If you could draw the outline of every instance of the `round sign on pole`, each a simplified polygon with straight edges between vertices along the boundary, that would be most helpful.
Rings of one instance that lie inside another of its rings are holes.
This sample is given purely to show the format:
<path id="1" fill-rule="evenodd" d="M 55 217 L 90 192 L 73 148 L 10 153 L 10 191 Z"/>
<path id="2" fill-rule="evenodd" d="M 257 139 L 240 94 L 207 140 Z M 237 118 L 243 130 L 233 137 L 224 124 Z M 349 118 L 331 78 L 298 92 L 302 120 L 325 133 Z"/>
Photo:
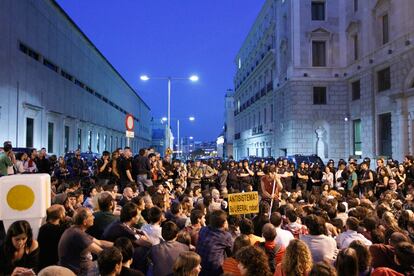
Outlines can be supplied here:
<path id="1" fill-rule="evenodd" d="M 126 117 L 125 122 L 126 128 L 128 131 L 132 131 L 134 127 L 134 119 L 132 115 L 131 114 L 127 114 Z"/>

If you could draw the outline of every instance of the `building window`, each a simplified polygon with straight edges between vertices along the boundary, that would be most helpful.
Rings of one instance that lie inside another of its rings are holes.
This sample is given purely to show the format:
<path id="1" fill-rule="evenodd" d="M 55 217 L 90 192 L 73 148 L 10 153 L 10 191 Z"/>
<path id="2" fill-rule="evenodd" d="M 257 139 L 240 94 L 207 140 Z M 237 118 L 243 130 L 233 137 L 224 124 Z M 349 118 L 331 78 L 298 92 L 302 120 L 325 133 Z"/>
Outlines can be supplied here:
<path id="1" fill-rule="evenodd" d="M 383 92 L 381 91 L 389 90 L 391 87 L 391 82 L 390 67 L 388 67 L 386 68 L 381 70 L 377 72 L 377 76 L 378 92 Z"/>
<path id="2" fill-rule="evenodd" d="M 266 124 L 267 122 L 267 110 L 268 109 L 264 108 L 264 122 L 262 123 Z"/>
<path id="3" fill-rule="evenodd" d="M 361 120 L 359 119 L 353 121 L 353 149 L 354 155 L 362 155 L 362 150 L 361 131 Z"/>
<path id="4" fill-rule="evenodd" d="M 258 157 L 259 155 L 259 150 L 260 149 L 256 148 L 256 152 L 255 156 Z"/>
<path id="5" fill-rule="evenodd" d="M 70 131 L 69 126 L 65 126 L 64 141 L 64 151 L 65 153 L 69 151 L 69 135 Z"/>
<path id="6" fill-rule="evenodd" d="M 88 131 L 88 151 L 91 151 L 92 147 L 92 131 Z"/>
<path id="7" fill-rule="evenodd" d="M 379 115 L 378 129 L 379 155 L 384 156 L 390 157 L 392 154 L 392 130 L 391 113 L 385 113 L 387 114 L 383 114 Z"/>
<path id="8" fill-rule="evenodd" d="M 273 104 L 271 104 L 271 115 L 270 113 L 271 117 L 271 122 L 273 122 L 273 118 L 274 120 L 273 115 L 274 109 L 273 111 L 274 107 L 273 109 Z"/>
<path id="9" fill-rule="evenodd" d="M 358 0 L 354 0 L 353 2 L 354 12 L 357 12 L 358 10 Z"/>
<path id="10" fill-rule="evenodd" d="M 353 101 L 356 100 L 360 99 L 360 80 L 359 80 L 352 82 L 352 99 Z"/>
<path id="11" fill-rule="evenodd" d="M 326 96 L 326 87 L 314 87 L 313 90 L 313 104 L 316 105 L 324 105 L 327 103 Z"/>
<path id="12" fill-rule="evenodd" d="M 96 136 L 97 142 L 97 147 L 96 148 L 98 153 L 100 153 L 100 135 L 101 134 L 97 133 L 97 138 Z"/>
<path id="13" fill-rule="evenodd" d="M 31 49 L 27 46 L 22 43 L 20 43 L 19 46 L 20 51 L 24 53 L 37 61 L 39 61 L 40 57 L 40 55 L 36 52 Z"/>
<path id="14" fill-rule="evenodd" d="M 265 148 L 262 148 L 261 151 L 261 157 L 265 157 Z"/>
<path id="15" fill-rule="evenodd" d="M 354 56 L 354 60 L 358 60 L 359 58 L 359 50 L 358 52 L 359 46 L 358 47 L 359 43 L 358 36 L 356 33 L 353 37 L 353 42 Z"/>
<path id="16" fill-rule="evenodd" d="M 312 1 L 312 8 L 311 6 L 312 12 L 312 20 L 317 21 L 321 21 L 325 20 L 325 2 L 323 1 Z"/>
<path id="17" fill-rule="evenodd" d="M 58 66 L 57 66 L 50 61 L 44 58 L 43 63 L 45 66 L 55 72 L 59 71 L 58 70 Z"/>
<path id="18" fill-rule="evenodd" d="M 33 147 L 33 143 L 34 125 L 34 119 L 32 118 L 26 118 L 26 147 L 31 148 Z"/>
<path id="19" fill-rule="evenodd" d="M 74 78 L 72 75 L 63 70 L 61 70 L 61 75 L 68 80 L 72 82 Z"/>
<path id="20" fill-rule="evenodd" d="M 326 66 L 326 42 L 324 41 L 313 41 L 312 44 L 312 65 L 315 67 L 322 67 Z"/>
<path id="21" fill-rule="evenodd" d="M 77 149 L 81 150 L 82 146 L 82 131 L 79 127 L 78 129 L 78 133 L 77 142 Z"/>
<path id="22" fill-rule="evenodd" d="M 106 151 L 107 149 L 107 136 L 108 135 L 104 134 L 103 139 L 104 150 Z"/>
<path id="23" fill-rule="evenodd" d="M 109 147 L 110 151 L 113 151 L 113 136 L 110 136 L 110 138 L 109 142 L 110 148 Z"/>
<path id="24" fill-rule="evenodd" d="M 50 122 L 48 124 L 48 153 L 52 153 L 54 152 L 53 148 L 54 144 L 53 142 L 54 138 L 54 124 Z"/>
<path id="25" fill-rule="evenodd" d="M 385 44 L 389 42 L 389 19 L 388 14 L 385 14 L 382 18 L 382 43 Z"/>

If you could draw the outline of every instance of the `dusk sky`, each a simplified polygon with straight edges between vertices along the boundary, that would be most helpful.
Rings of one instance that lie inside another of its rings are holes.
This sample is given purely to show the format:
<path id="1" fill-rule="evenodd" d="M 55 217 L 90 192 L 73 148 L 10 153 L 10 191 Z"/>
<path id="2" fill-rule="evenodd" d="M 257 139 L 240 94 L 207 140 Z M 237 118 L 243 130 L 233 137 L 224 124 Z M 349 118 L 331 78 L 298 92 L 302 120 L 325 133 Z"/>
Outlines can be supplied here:
<path id="1" fill-rule="evenodd" d="M 196 140 L 207 141 L 214 141 L 222 130 L 224 110 L 224 94 L 228 88 L 233 88 L 233 78 L 235 70 L 234 59 L 249 31 L 264 2 L 264 0 L 123 0 L 117 1 L 101 0 L 59 0 L 57 1 L 75 22 L 139 94 L 150 107 L 153 118 L 160 118 L 167 115 L 167 80 L 151 80 L 144 83 L 138 77 L 143 74 L 155 76 L 187 77 L 196 73 L 200 79 L 198 83 L 187 81 L 172 81 L 171 115 L 173 131 L 176 136 L 176 119 L 180 119 L 180 126 L 181 137 L 193 135 Z M 195 116 L 195 123 L 185 119 L 190 116 Z"/>

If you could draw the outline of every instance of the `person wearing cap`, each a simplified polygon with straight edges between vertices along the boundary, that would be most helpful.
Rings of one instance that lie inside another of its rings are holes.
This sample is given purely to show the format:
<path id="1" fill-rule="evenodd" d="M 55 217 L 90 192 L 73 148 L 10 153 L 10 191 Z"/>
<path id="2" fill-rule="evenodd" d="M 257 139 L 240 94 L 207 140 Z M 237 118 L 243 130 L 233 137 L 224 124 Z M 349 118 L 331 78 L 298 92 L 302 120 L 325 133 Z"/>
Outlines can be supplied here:
<path id="1" fill-rule="evenodd" d="M 3 147 L 4 152 L 0 153 L 0 177 L 3 176 L 7 176 L 8 174 L 8 167 L 13 166 L 16 162 L 15 156 L 12 150 L 12 145 L 10 141 L 5 141 Z"/>

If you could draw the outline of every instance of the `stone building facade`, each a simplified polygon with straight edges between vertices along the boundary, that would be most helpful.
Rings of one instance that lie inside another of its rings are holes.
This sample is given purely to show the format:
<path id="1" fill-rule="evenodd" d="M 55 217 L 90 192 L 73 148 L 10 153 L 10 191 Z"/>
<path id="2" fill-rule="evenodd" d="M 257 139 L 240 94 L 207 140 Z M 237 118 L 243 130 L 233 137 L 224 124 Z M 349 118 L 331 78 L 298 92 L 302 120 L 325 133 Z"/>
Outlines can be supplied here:
<path id="1" fill-rule="evenodd" d="M 135 119 L 135 136 L 129 144 L 136 153 L 140 147 L 148 147 L 151 141 L 150 110 L 148 106 L 54 0 L 23 1 L 5 0 L 0 2 L 0 32 L 2 36 L 0 43 L 0 124 L 0 141 L 10 140 L 16 147 L 45 147 L 49 154 L 61 155 L 69 151 L 79 148 L 83 151 L 100 152 L 126 146 L 127 142 L 125 135 L 125 114 L 132 114 Z"/>
<path id="2" fill-rule="evenodd" d="M 235 84 L 234 101 L 235 106 L 234 115 L 235 133 L 233 145 L 233 155 L 235 159 L 239 159 L 253 155 L 260 156 L 269 156 L 274 154 L 274 142 L 273 127 L 274 123 L 273 118 L 274 111 L 273 84 L 275 65 L 274 44 L 275 26 L 274 1 L 266 1 L 240 50 L 235 59 L 237 70 L 234 80 Z"/>
<path id="3" fill-rule="evenodd" d="M 257 26 L 261 25 L 263 15 L 273 13 L 274 28 L 272 37 L 274 68 L 272 72 L 273 89 L 269 96 L 274 107 L 270 127 L 271 131 L 271 155 L 278 156 L 297 154 L 317 154 L 325 160 L 329 158 L 338 159 L 354 155 L 375 158 L 379 156 L 390 156 L 401 160 L 404 154 L 414 152 L 413 95 L 414 72 L 413 67 L 413 45 L 414 19 L 411 15 L 414 10 L 414 2 L 407 0 L 350 0 L 268 0 L 264 5 L 252 28 L 250 33 L 262 32 Z M 249 155 L 266 156 L 256 149 L 247 153 L 243 151 L 245 147 L 244 143 L 254 137 L 247 135 L 238 137 L 236 130 L 235 153 L 238 159 Z M 239 84 L 240 80 L 248 81 L 249 69 L 244 72 L 237 59 L 242 55 L 238 53 L 236 60 L 237 72 L 235 78 L 235 101 L 240 99 L 244 86 Z M 239 125 L 247 124 L 247 110 L 240 110 L 235 117 L 239 119 Z M 251 40 L 249 34 L 240 51 L 251 45 L 260 45 Z"/>

